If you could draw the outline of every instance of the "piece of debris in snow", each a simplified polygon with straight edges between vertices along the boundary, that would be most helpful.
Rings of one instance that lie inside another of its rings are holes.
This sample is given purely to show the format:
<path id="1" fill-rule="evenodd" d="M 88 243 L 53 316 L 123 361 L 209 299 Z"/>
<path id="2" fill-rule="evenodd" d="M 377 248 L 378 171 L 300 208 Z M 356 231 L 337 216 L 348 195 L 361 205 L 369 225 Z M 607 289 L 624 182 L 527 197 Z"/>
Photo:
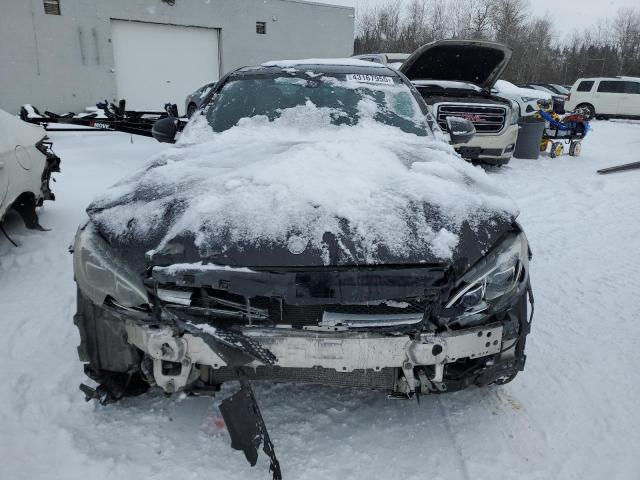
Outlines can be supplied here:
<path id="1" fill-rule="evenodd" d="M 597 174 L 607 174 L 617 172 L 630 170 L 635 169 L 640 169 L 640 162 L 633 162 L 631 163 L 597 170 Z"/>
<path id="2" fill-rule="evenodd" d="M 252 467 L 256 465 L 258 454 L 258 448 L 262 442 L 263 450 L 271 460 L 270 469 L 273 475 L 273 480 L 282 480 L 280 466 L 275 454 L 274 447 L 271 441 L 251 387 L 248 381 L 240 380 L 241 389 L 230 397 L 222 401 L 219 407 L 230 436 L 232 448 L 243 451 L 247 460 Z"/>

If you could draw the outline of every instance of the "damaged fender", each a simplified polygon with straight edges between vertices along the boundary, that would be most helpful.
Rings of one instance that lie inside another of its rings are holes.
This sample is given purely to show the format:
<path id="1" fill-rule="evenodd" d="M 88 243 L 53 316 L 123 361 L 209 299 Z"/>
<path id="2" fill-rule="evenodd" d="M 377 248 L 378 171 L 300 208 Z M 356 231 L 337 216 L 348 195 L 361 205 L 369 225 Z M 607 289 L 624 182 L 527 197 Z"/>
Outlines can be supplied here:
<path id="1" fill-rule="evenodd" d="M 11 208 L 18 212 L 23 219 L 26 227 L 30 229 L 45 230 L 39 223 L 35 208 L 41 206 L 45 200 L 55 200 L 54 196 L 50 189 L 51 173 L 60 171 L 60 158 L 51 151 L 51 143 L 46 140 L 46 132 L 42 127 L 28 124 L 0 109 L 0 130 L 2 134 L 0 138 L 0 222 L 4 217 L 7 211 Z"/>

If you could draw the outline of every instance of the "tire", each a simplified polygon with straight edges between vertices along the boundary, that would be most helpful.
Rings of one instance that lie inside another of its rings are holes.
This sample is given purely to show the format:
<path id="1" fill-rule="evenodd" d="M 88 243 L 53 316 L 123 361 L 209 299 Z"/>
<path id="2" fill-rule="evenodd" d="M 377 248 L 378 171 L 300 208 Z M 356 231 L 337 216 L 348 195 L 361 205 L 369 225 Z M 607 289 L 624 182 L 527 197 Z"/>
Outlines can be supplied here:
<path id="1" fill-rule="evenodd" d="M 492 385 L 505 385 L 513 381 L 516 377 L 518 373 L 519 372 L 515 372 L 510 374 L 500 377 L 493 382 Z"/>
<path id="2" fill-rule="evenodd" d="M 198 108 L 196 104 L 194 103 L 190 103 L 187 108 L 186 114 L 187 118 L 191 118 L 192 115 L 196 112 Z"/>
<path id="3" fill-rule="evenodd" d="M 596 113 L 595 109 L 592 104 L 582 103 L 584 104 L 580 104 L 575 108 L 579 109 L 583 109 L 587 111 L 587 115 L 585 115 L 587 120 L 591 120 L 596 118 Z"/>
<path id="4" fill-rule="evenodd" d="M 555 158 L 562 155 L 564 148 L 563 144 L 560 142 L 553 142 L 551 148 L 550 156 L 551 158 Z"/>
<path id="5" fill-rule="evenodd" d="M 569 155 L 572 156 L 579 156 L 581 152 L 581 142 L 577 141 L 576 142 L 572 142 L 569 149 Z"/>

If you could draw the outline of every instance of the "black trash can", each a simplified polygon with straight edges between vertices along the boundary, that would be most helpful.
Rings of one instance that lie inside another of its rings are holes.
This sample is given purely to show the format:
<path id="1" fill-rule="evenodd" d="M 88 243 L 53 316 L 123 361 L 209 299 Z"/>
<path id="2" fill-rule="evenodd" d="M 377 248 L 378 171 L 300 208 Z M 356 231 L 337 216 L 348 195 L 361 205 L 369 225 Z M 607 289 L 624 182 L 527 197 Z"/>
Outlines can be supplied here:
<path id="1" fill-rule="evenodd" d="M 521 117 L 518 122 L 519 127 L 519 131 L 514 154 L 515 158 L 528 159 L 538 159 L 540 152 L 540 146 L 545 126 L 544 120 L 538 119 L 533 116 L 528 116 L 526 117 Z"/>

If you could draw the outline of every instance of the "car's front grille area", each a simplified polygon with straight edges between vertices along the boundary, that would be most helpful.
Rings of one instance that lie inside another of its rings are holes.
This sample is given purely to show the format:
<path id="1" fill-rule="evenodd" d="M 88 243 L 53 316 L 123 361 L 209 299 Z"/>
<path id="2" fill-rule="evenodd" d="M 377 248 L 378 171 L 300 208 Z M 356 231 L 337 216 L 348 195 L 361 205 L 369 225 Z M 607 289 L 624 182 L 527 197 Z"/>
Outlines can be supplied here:
<path id="1" fill-rule="evenodd" d="M 285 325 L 300 329 L 317 326 L 322 322 L 325 313 L 361 316 L 371 316 L 395 318 L 410 315 L 420 318 L 427 310 L 428 302 L 425 298 L 416 298 L 352 304 L 294 305 L 288 304 L 277 298 L 259 296 L 249 298 L 223 291 L 209 288 L 193 288 L 174 285 L 163 285 L 157 290 L 160 302 L 169 308 L 181 310 L 190 314 L 223 320 L 238 324 L 256 324 L 276 326 Z"/>
<path id="2" fill-rule="evenodd" d="M 507 114 L 507 109 L 501 106 L 449 104 L 442 104 L 438 106 L 437 120 L 440 127 L 445 131 L 447 130 L 446 118 L 452 116 L 464 118 L 470 121 L 474 124 L 477 133 L 496 133 L 501 131 L 505 125 Z"/>

